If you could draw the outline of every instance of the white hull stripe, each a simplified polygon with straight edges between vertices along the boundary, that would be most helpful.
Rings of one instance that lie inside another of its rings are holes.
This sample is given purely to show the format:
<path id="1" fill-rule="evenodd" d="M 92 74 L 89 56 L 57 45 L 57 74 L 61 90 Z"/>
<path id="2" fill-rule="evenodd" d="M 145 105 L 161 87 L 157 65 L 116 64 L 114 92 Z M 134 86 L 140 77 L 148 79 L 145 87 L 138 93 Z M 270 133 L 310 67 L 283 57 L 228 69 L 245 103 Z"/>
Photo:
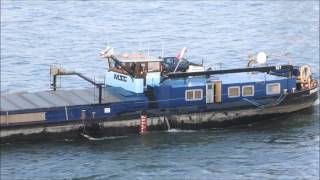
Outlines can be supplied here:
<path id="1" fill-rule="evenodd" d="M 318 92 L 318 87 L 309 91 L 311 92 L 308 94 L 312 94 Z"/>

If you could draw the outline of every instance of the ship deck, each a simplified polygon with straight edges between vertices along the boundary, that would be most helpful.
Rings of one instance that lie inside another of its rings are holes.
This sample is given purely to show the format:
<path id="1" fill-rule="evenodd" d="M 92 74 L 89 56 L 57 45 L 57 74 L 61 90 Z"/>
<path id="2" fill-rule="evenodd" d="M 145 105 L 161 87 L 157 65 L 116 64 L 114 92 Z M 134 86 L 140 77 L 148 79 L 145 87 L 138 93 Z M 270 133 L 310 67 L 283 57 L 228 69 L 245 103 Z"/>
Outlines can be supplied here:
<path id="1" fill-rule="evenodd" d="M 50 108 L 75 106 L 84 105 L 89 105 L 98 104 L 99 100 L 99 93 L 97 88 L 87 88 L 85 89 L 62 90 L 52 91 L 45 91 L 30 93 L 23 93 L 7 94 L 1 95 L 0 102 L 0 110 L 2 115 L 4 112 L 13 111 L 19 111 L 37 109 Z M 142 94 L 135 94 L 118 87 L 107 87 L 102 89 L 102 104 L 115 103 L 121 102 L 140 101 L 144 101 L 148 99 Z"/>
<path id="2" fill-rule="evenodd" d="M 287 77 L 273 75 L 265 73 L 257 72 L 252 73 L 244 72 L 239 72 L 241 73 L 223 74 L 211 75 L 210 78 L 204 77 L 198 76 L 200 77 L 185 78 L 171 79 L 167 80 L 162 84 L 169 85 L 175 88 L 180 87 L 186 87 L 186 84 L 188 87 L 199 86 L 205 86 L 208 80 L 213 80 L 211 81 L 217 80 L 221 81 L 224 84 L 243 84 L 248 83 L 265 82 L 269 82 L 288 79 Z"/>

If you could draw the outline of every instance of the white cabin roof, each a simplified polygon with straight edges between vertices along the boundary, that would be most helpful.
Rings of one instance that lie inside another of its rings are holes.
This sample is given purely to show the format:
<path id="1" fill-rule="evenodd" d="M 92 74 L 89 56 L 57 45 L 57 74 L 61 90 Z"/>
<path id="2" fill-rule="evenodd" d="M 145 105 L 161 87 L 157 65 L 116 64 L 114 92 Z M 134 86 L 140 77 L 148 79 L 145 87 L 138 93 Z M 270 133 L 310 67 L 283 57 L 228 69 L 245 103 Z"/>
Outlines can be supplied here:
<path id="1" fill-rule="evenodd" d="M 115 55 L 117 59 L 121 62 L 127 63 L 134 62 L 160 62 L 164 60 L 162 59 L 161 59 L 149 56 L 146 56 L 142 54 L 125 54 L 123 55 Z"/>

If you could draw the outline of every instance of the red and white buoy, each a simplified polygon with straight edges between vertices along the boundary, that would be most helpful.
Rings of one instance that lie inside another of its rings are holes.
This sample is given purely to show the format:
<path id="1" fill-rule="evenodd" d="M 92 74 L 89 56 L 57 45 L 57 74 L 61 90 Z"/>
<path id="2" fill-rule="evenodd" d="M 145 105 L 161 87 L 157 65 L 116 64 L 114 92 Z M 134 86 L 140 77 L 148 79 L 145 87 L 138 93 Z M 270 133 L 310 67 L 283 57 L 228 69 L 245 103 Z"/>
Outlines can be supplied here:
<path id="1" fill-rule="evenodd" d="M 141 115 L 140 118 L 140 134 L 145 134 L 147 131 L 147 116 L 145 115 Z"/>

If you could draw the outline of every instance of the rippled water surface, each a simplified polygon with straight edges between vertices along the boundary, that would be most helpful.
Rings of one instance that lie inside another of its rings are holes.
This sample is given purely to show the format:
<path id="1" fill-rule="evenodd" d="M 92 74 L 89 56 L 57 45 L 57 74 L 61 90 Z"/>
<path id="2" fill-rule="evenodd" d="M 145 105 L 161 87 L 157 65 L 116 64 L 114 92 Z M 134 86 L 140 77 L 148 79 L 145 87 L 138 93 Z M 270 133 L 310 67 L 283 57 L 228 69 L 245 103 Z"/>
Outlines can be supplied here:
<path id="1" fill-rule="evenodd" d="M 79 71 L 97 80 L 102 80 L 106 64 L 98 55 L 101 49 L 108 44 L 114 46 L 116 51 L 136 51 L 149 48 L 152 55 L 159 56 L 163 46 L 165 55 L 174 55 L 184 46 L 188 47 L 187 57 L 196 62 L 204 61 L 205 65 L 217 68 L 245 67 L 247 54 L 265 50 L 269 56 L 270 62 L 277 63 L 279 59 L 296 64 L 308 63 L 313 66 L 314 76 L 319 76 L 319 1 L 264 1 L 248 2 L 214 1 L 202 2 L 184 1 L 157 2 L 140 1 L 136 2 L 124 1 L 31 1 L 1 1 L 1 93 L 9 93 L 25 91 L 49 90 L 49 64 L 61 64 L 67 69 Z M 153 132 L 144 136 L 132 135 L 124 138 L 99 141 L 73 141 L 12 144 L 1 145 L 1 179 L 62 179 L 66 178 L 85 179 L 300 179 L 319 179 L 319 104 L 306 110 L 248 125 L 199 131 Z M 65 78 L 60 85 L 64 88 L 81 88 L 89 85 L 75 78 Z"/>

